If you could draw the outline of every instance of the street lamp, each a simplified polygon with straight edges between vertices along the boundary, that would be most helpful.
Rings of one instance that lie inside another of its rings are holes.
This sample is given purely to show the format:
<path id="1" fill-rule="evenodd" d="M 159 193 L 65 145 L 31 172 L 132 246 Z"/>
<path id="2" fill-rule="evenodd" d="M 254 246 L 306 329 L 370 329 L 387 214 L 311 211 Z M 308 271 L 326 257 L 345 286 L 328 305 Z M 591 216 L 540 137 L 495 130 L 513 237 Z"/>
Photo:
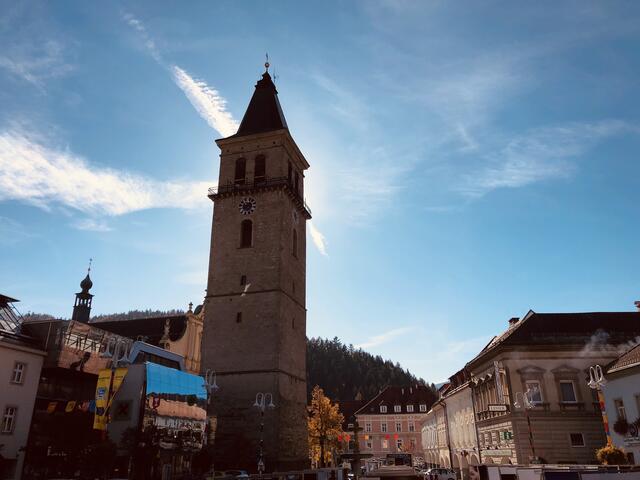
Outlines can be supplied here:
<path id="1" fill-rule="evenodd" d="M 521 392 L 515 392 L 515 401 L 513 405 L 517 409 L 524 408 L 525 416 L 527 421 L 529 442 L 532 453 L 532 463 L 537 463 L 537 459 L 534 446 L 532 429 L 531 422 L 529 414 L 529 410 L 535 406 L 535 402 L 533 400 L 533 396 L 537 393 L 538 389 L 528 389 L 524 394 Z M 518 395 L 520 395 L 521 401 L 518 401 Z"/>
<path id="2" fill-rule="evenodd" d="M 603 393 L 601 388 L 608 382 L 604 377 L 603 371 L 600 365 L 597 364 L 589 368 L 589 380 L 587 383 L 590 388 L 596 390 L 603 421 L 608 446 L 612 446 L 612 440 L 609 428 L 608 419 L 605 408 L 605 402 Z"/>
<path id="3" fill-rule="evenodd" d="M 207 369 L 204 376 L 205 382 L 205 387 L 208 393 L 207 398 L 207 404 L 210 404 L 212 396 L 219 388 L 216 382 L 216 375 L 215 370 Z"/>
<path id="4" fill-rule="evenodd" d="M 259 409 L 261 414 L 260 421 L 260 430 L 259 453 L 259 457 L 257 467 L 260 478 L 264 472 L 265 468 L 263 457 L 263 442 L 264 420 L 264 413 L 267 408 L 274 409 L 275 405 L 273 402 L 273 395 L 270 393 L 264 393 L 260 392 L 256 394 L 255 402 L 253 406 Z"/>

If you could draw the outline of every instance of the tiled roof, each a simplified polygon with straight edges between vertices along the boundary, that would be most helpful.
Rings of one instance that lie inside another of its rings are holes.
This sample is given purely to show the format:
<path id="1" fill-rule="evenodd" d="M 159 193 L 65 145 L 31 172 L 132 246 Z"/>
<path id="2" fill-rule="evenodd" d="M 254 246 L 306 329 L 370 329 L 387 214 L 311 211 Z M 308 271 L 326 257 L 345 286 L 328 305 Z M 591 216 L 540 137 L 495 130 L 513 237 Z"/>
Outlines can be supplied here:
<path id="1" fill-rule="evenodd" d="M 640 366 L 640 343 L 638 343 L 608 366 L 607 373 L 612 373 L 618 371 L 636 366 Z"/>
<path id="2" fill-rule="evenodd" d="M 490 352 L 501 346 L 562 345 L 587 346 L 594 336 L 601 333 L 601 340 L 608 345 L 616 345 L 627 342 L 640 335 L 640 312 L 599 312 L 577 313 L 537 313 L 530 310 L 521 320 L 514 323 L 501 334 L 493 338 L 489 343 L 469 364 L 480 359 Z"/>
<path id="3" fill-rule="evenodd" d="M 393 411 L 393 405 L 401 405 L 402 409 L 401 413 L 408 413 L 406 410 L 406 405 L 413 405 L 414 409 L 412 413 L 421 413 L 419 409 L 419 405 L 426 405 L 428 411 L 435 398 L 435 394 L 426 386 L 422 385 L 404 386 L 403 387 L 395 386 L 388 386 L 356 412 L 356 414 L 381 414 L 379 406 L 384 405 L 388 406 L 387 414 L 397 413 Z"/>
<path id="4" fill-rule="evenodd" d="M 170 324 L 169 333 L 169 337 L 171 341 L 175 341 L 182 337 L 186 328 L 187 322 L 186 314 L 181 315 L 154 317 L 126 320 L 122 320 L 92 323 L 89 325 L 135 340 L 141 337 L 147 343 L 157 346 L 164 333 L 165 323 L 168 319 Z"/>
<path id="5" fill-rule="evenodd" d="M 343 430 L 347 432 L 349 423 L 354 423 L 355 414 L 366 402 L 362 400 L 354 400 L 352 401 L 344 401 L 338 402 L 339 406 L 339 411 L 343 414 L 344 418 L 343 425 Z"/>

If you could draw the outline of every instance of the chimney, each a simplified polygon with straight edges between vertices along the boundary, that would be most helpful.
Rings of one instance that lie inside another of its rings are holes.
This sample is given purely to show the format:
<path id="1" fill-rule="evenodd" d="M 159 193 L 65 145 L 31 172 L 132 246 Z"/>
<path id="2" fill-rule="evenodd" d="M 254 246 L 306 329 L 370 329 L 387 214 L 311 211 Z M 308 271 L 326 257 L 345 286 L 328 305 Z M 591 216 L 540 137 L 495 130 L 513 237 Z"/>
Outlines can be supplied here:
<path id="1" fill-rule="evenodd" d="M 519 318 L 517 317 L 513 317 L 508 320 L 509 328 L 513 327 L 519 320 Z"/>

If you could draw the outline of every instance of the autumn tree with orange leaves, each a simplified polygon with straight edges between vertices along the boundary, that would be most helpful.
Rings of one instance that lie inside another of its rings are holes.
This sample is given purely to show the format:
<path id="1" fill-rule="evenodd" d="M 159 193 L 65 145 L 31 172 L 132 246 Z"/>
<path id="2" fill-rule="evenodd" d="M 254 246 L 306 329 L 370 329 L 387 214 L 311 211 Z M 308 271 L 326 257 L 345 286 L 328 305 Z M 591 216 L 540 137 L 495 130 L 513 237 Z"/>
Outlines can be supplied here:
<path id="1" fill-rule="evenodd" d="M 340 412 L 338 403 L 332 403 L 328 397 L 324 395 L 323 389 L 316 385 L 313 389 L 311 396 L 311 404 L 308 408 L 309 414 L 308 421 L 309 445 L 312 459 L 318 464 L 320 468 L 325 467 L 331 461 L 331 453 L 333 448 L 339 448 L 340 444 L 338 438 L 342 433 L 342 425 L 344 418 Z"/>

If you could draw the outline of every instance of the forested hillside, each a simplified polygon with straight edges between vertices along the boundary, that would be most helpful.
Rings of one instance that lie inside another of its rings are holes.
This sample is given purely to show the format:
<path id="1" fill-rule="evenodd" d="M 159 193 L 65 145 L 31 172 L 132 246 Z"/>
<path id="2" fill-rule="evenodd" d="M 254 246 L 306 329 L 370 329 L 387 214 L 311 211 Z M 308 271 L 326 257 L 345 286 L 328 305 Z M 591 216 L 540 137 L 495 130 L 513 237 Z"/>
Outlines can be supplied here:
<path id="1" fill-rule="evenodd" d="M 308 396 L 315 385 L 319 385 L 332 400 L 345 401 L 354 400 L 359 392 L 363 399 L 370 399 L 387 385 L 407 386 L 417 384 L 426 384 L 423 379 L 417 378 L 398 364 L 355 348 L 351 345 L 343 345 L 336 336 L 333 340 L 318 338 L 312 338 L 308 340 L 307 349 L 307 384 Z M 434 401 L 437 397 L 434 385 L 430 384 L 434 392 Z"/>

